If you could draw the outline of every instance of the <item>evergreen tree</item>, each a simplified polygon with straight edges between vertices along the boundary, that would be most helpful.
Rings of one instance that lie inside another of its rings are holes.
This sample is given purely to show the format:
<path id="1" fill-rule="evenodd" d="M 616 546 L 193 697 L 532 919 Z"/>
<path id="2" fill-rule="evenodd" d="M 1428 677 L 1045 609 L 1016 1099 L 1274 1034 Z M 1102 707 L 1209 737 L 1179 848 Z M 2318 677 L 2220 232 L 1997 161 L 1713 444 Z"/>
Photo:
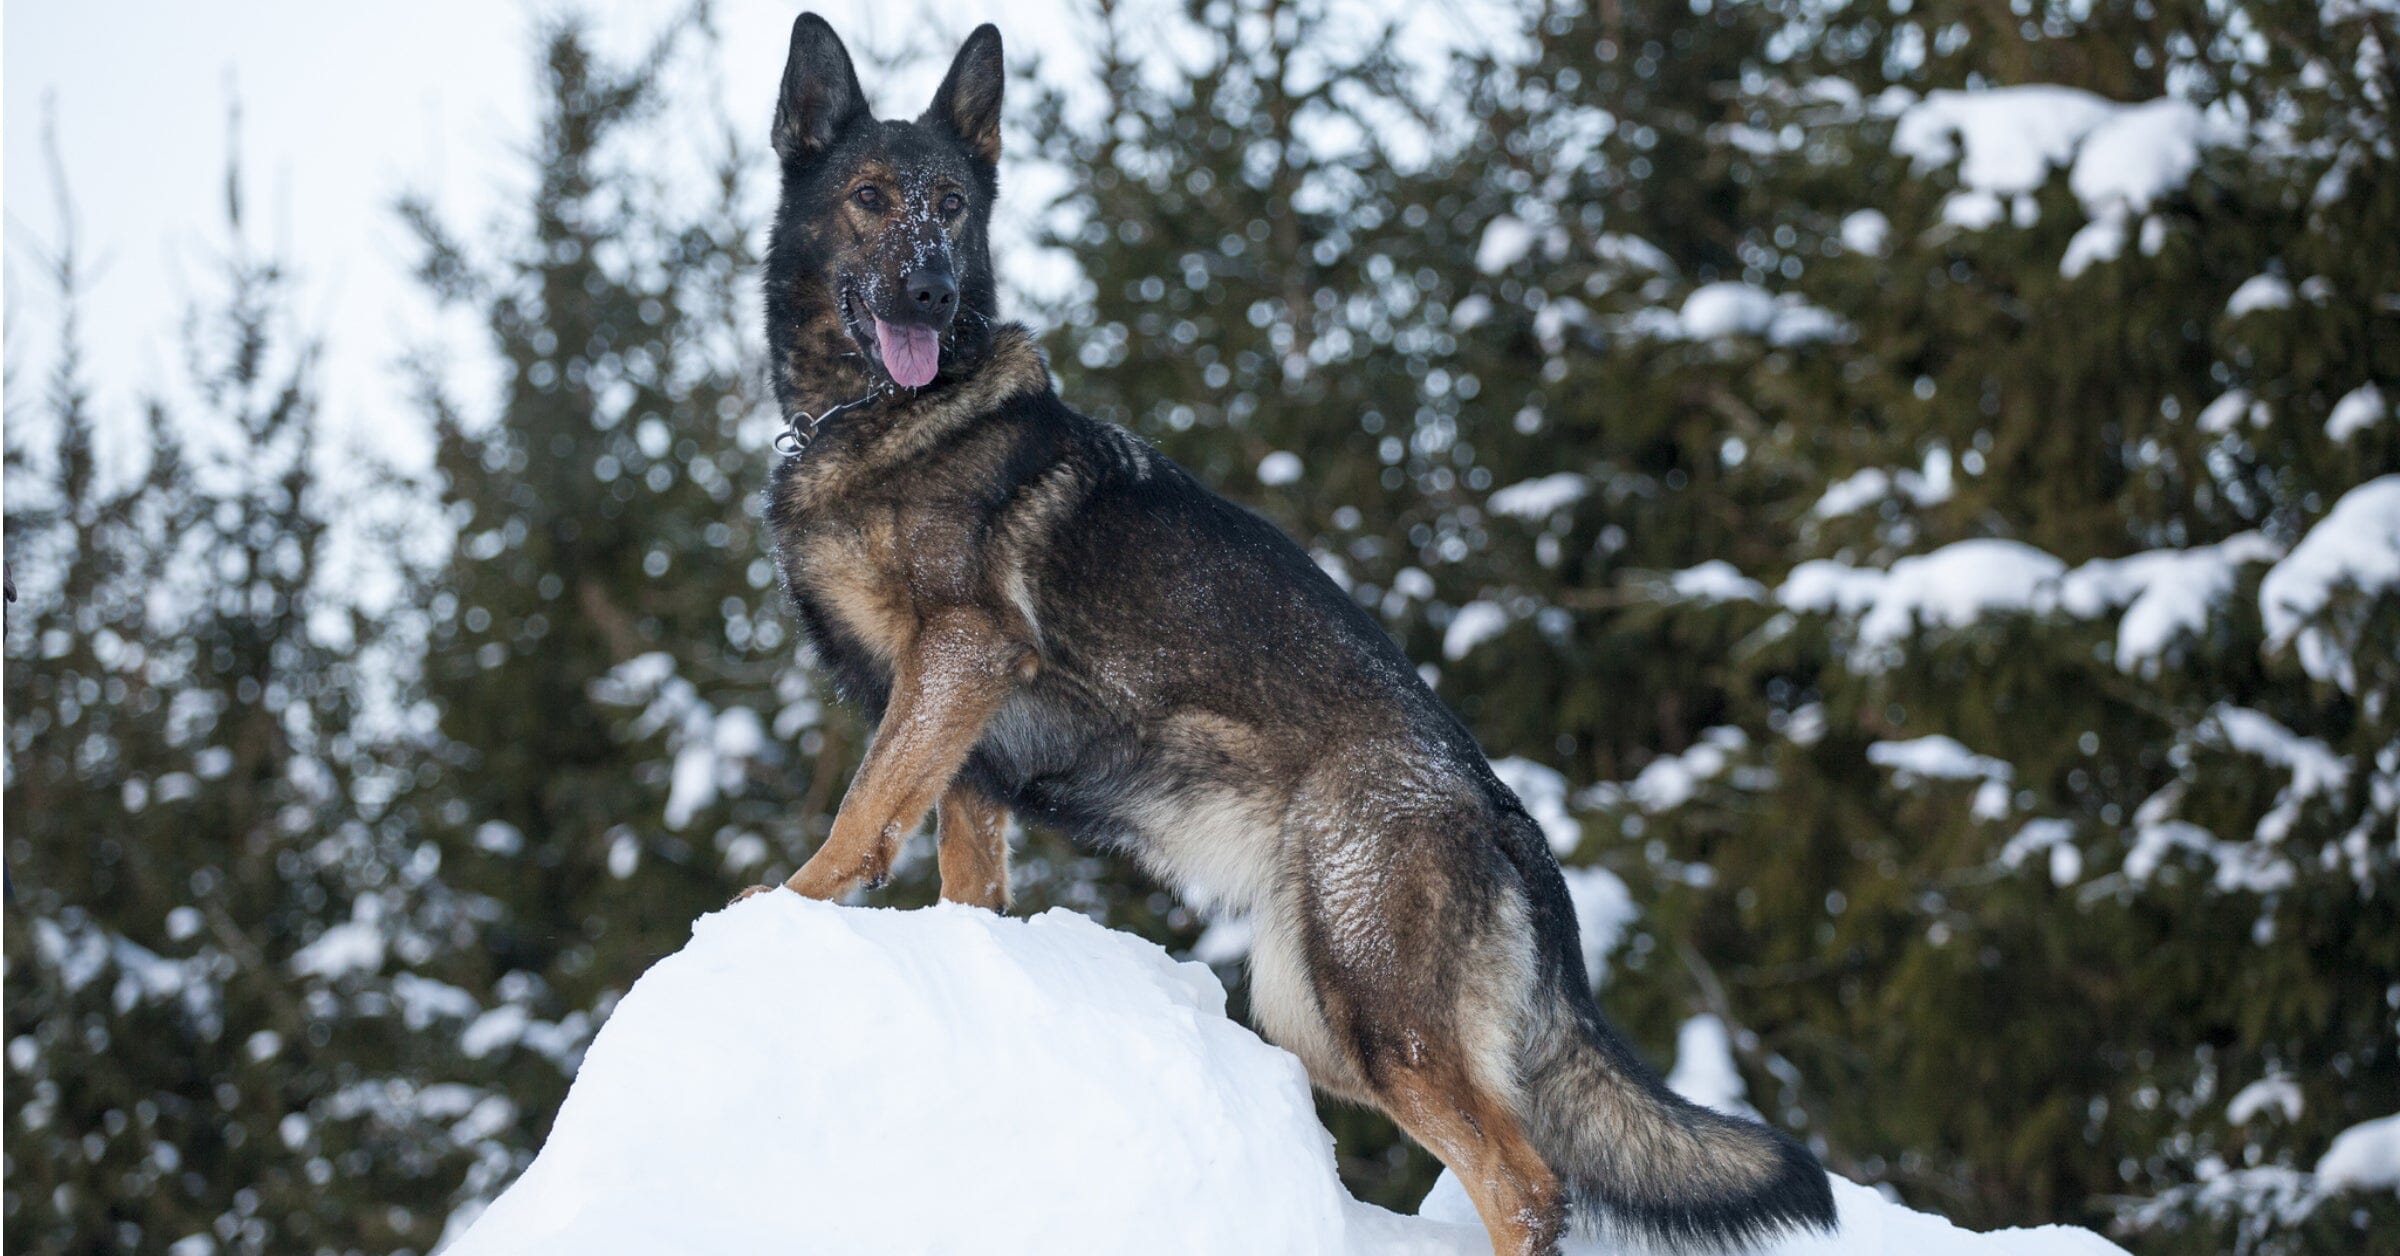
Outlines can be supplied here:
<path id="1" fill-rule="evenodd" d="M 1044 123 L 1075 180 L 1066 234 L 1092 284 L 1057 353 L 1072 396 L 1134 426 L 1309 541 L 1389 622 L 1529 793 L 1581 786 L 1584 862 L 1622 873 L 1646 913 L 1615 954 L 1608 1001 L 1664 1063 L 1695 1016 L 1724 1021 L 1756 1104 L 1813 1140 L 1836 1168 L 1982 1225 L 2051 1218 L 2114 1226 L 2137 1243 L 2242 1242 L 2284 1251 L 2357 1224 L 2357 1209 L 2301 1174 L 2334 1133 L 2392 1108 L 2392 1049 L 2374 1024 L 2395 970 L 2376 838 L 2392 826 L 2389 696 L 2375 689 L 2394 602 L 2388 589 L 2330 594 L 2320 673 L 2259 611 L 2262 573 L 2352 488 L 2392 470 L 2389 394 L 2390 135 L 2380 15 L 2279 6 L 2054 6 L 1995 25 L 1989 7 L 1928 5 L 1898 15 L 1828 6 L 1532 6 L 1530 59 L 1464 58 L 1451 90 L 1481 126 L 1412 168 L 1367 144 L 1366 168 L 1313 159 L 1273 104 L 1317 8 L 1194 6 L 1216 50 L 1183 88 L 1146 80 L 1115 13 L 1100 52 L 1116 113 L 1090 137 Z M 2140 202 L 2085 191 L 2066 151 L 1986 229 L 1977 190 L 1901 141 L 1902 112 L 1928 92 L 2038 83 L 2191 106 L 2196 168 Z M 1982 539 L 2041 573 L 2040 586 L 1981 615 L 1808 597 L 1810 576 L 1880 583 L 1898 561 Z M 1363 61 L 1313 98 L 1411 107 L 1407 86 Z M 2145 626 L 2191 588 L 2210 611 L 2161 642 Z M 2256 274 L 2288 303 L 2238 317 L 2216 313 Z M 2259 427 L 2203 417 L 2235 388 L 2267 402 Z M 1354 1186 L 1396 1200 L 1415 1187 L 1350 1161 Z M 2340 1062 L 2280 1114 L 2304 1059 Z M 1330 370 L 1261 371 L 1298 343 Z M 1287 485 L 1251 485 L 1264 466 L 1306 469 Z"/>
<path id="2" fill-rule="evenodd" d="M 736 889 L 802 857 L 825 830 L 858 735 L 847 723 L 820 724 L 820 705 L 796 661 L 758 521 L 773 427 L 746 334 L 755 267 L 743 175 L 755 154 L 726 137 L 715 152 L 715 181 L 695 198 L 658 170 L 656 143 L 688 146 L 688 120 L 668 115 L 663 76 L 706 32 L 687 17 L 627 64 L 602 59 L 579 20 L 552 25 L 540 38 L 542 110 L 525 210 L 489 248 L 466 244 L 423 203 L 403 206 L 421 245 L 420 277 L 440 301 L 475 313 L 500 374 L 496 396 L 460 399 L 436 357 L 417 362 L 419 389 L 435 431 L 438 510 L 457 538 L 450 560 L 421 590 L 429 615 L 423 700 L 437 731 L 438 756 L 397 805 L 438 849 L 445 880 L 473 905 L 465 942 L 432 956 L 418 975 L 464 994 L 441 1025 L 473 1060 L 470 1076 L 514 1099 L 525 1118 L 495 1133 L 492 1158 L 461 1186 L 462 1204 L 489 1198 L 538 1145 L 591 1035 L 618 995 Z"/>
<path id="3" fill-rule="evenodd" d="M 1422 661 L 1562 849 L 1614 1013 L 1659 1064 L 1703 1063 L 1718 1025 L 1752 1103 L 1846 1173 L 1978 1226 L 2064 1220 L 2109 1227 L 2140 1251 L 2388 1251 L 2394 1206 L 2313 1171 L 2337 1133 L 2400 1108 L 2393 833 L 2400 820 L 2400 597 L 2380 569 L 2400 497 L 2400 185 L 2392 143 L 2394 20 L 2380 7 L 2258 0 L 1870 6 L 1525 0 L 1520 30 L 1427 79 L 1399 22 L 1325 0 L 1099 5 L 1090 32 L 1108 110 L 1093 121 L 1038 91 L 1011 145 L 1067 175 L 1047 220 L 1087 282 L 1064 308 L 1039 311 L 1069 402 L 1127 425 L 1291 532 Z M 424 1250 L 528 1158 L 614 998 L 734 889 L 797 864 L 828 828 L 864 731 L 816 695 L 794 651 L 757 517 L 775 429 L 752 343 L 759 152 L 727 137 L 704 184 L 665 171 L 698 130 L 663 85 L 707 30 L 697 17 L 619 65 L 571 21 L 541 36 L 542 115 L 527 206 L 484 246 L 410 205 L 427 290 L 478 318 L 499 387 L 466 394 L 430 356 L 414 377 L 438 443 L 433 487 L 391 481 L 389 526 L 421 533 L 420 490 L 457 544 L 437 570 L 401 570 L 412 615 L 363 615 L 354 585 L 311 442 L 315 374 L 276 267 L 234 244 L 225 296 L 191 326 L 193 405 L 156 403 L 112 441 L 81 384 L 73 329 L 39 403 L 8 392 L 8 555 L 25 597 L 8 615 L 8 1068 L 7 1241 L 37 1252 L 207 1236 L 231 1250 Z M 1221 962 L 1238 955 L 1238 923 L 1200 920 L 1126 863 L 1030 833 L 1018 858 L 1019 910 L 1065 905 Z M 1368 1199 L 1410 1207 L 1437 1167 L 1378 1117 L 1329 1105 L 1347 1180 Z M 2057 126 L 2003 179 L 1977 153 L 2031 111 Z M 924 838 L 880 902 L 920 904 L 936 891 Z"/>
<path id="4" fill-rule="evenodd" d="M 292 319 L 289 275 L 246 242 L 238 167 L 229 171 L 223 294 L 188 321 L 191 409 L 153 401 L 138 424 L 104 424 L 81 378 L 73 238 L 49 260 L 65 319 L 57 367 L 38 413 L 10 396 L 9 553 L 22 597 L 8 620 L 8 1065 L 25 1099 L 9 1115 L 7 1238 L 13 1250 L 161 1249 L 180 1240 L 236 1251 L 410 1249 L 432 1238 L 476 1135 L 453 1110 L 422 1102 L 416 1079 L 440 1069 L 440 1052 L 403 1032 L 393 1011 L 400 992 L 374 975 L 386 947 L 425 949 L 440 908 L 423 894 L 431 870 L 376 807 L 407 747 L 368 732 L 358 717 L 378 696 L 357 661 L 379 642 L 329 558 L 329 509 L 316 459 L 316 350 Z M 129 438 L 147 444 L 146 463 L 115 455 Z"/>
<path id="5" fill-rule="evenodd" d="M 1474 440 L 1504 485 L 1491 511 L 1532 516 L 1473 559 L 1496 623 L 1444 677 L 1468 690 L 1487 747 L 1553 759 L 1598 815 L 1583 850 L 1633 880 L 1648 913 L 1621 953 L 1610 999 L 1662 1056 L 1675 1024 L 1700 1013 L 1729 1020 L 1755 1103 L 1817 1141 L 1835 1168 L 1979 1225 L 2053 1218 L 2115 1226 L 2137 1244 L 2309 1250 L 2382 1208 L 2305 1174 L 2336 1132 L 2392 1110 L 2399 1080 L 2381 1000 L 2392 983 L 2388 677 L 2394 596 L 2364 565 L 2294 617 L 2277 613 L 2276 581 L 2323 565 L 2394 471 L 2382 396 L 2390 380 L 2391 176 L 2384 17 L 2290 6 L 2051 5 L 1997 32 L 1981 6 L 1924 6 L 1900 16 L 1827 7 L 1621 6 L 1548 13 L 1538 59 L 1494 84 L 1526 170 L 1493 169 L 1494 190 L 1519 196 L 1484 234 L 1495 316 L 1460 339 L 1486 379 L 1544 379 L 1520 442 L 1489 412 Z M 2092 132 L 2124 114 L 2104 96 L 2177 96 L 2142 116 L 2160 129 L 2078 167 L 2080 131 L 2023 187 L 1994 191 L 1944 147 L 1955 108 L 2046 108 L 1996 93 L 2037 74 L 2096 94 L 2059 104 Z M 2182 138 L 2193 164 L 2134 191 L 2121 170 Z"/>

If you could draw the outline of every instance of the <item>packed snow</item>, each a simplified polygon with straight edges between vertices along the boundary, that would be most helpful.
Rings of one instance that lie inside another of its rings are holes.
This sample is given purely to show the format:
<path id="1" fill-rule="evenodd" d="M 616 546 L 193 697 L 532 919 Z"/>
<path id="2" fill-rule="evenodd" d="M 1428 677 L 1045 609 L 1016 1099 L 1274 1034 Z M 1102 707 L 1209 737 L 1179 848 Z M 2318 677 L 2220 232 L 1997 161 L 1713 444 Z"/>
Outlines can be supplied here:
<path id="1" fill-rule="evenodd" d="M 1364 1241 L 1405 1223 L 1350 1199 L 1341 1187 L 1299 1063 L 1223 1017 L 1224 992 L 1205 966 L 1175 963 L 1155 946 L 1059 910 L 1025 921 L 952 905 L 913 912 L 844 908 L 777 891 L 700 919 L 686 948 L 652 968 L 624 998 L 590 1050 L 540 1157 L 450 1251 L 451 1255 L 692 1251 L 1330 1252 L 1387 1250 Z"/>
<path id="2" fill-rule="evenodd" d="M 1061 910 L 1022 920 L 951 905 L 915 911 L 844 908 L 777 891 L 701 918 L 688 945 L 637 981 L 592 1045 L 544 1148 L 526 1173 L 441 1250 L 451 1256 L 798 1250 L 914 1252 L 1483 1255 L 1490 1246 L 1456 1182 L 1445 1175 L 1412 1218 L 1362 1204 L 1344 1191 L 1298 1061 L 1224 1017 L 1224 993 L 1210 970 Z M 1843 1233 L 1772 1244 L 1764 1256 L 2100 1256 L 2122 1250 L 2088 1232 L 2060 1227 L 1972 1234 L 1835 1177 Z M 1702 1017 L 1681 1033 L 1677 1074 L 1715 1102 L 1741 1101 L 1725 1025 Z M 1569 1256 L 1615 1256 L 1617 1247 L 1577 1241 Z"/>
<path id="3" fill-rule="evenodd" d="M 2123 1256 L 2125 1250 L 2089 1231 L 2065 1226 L 2005 1230 L 1984 1234 L 1963 1230 L 1936 1216 L 1912 1211 L 1889 1201 L 1873 1189 L 1836 1176 L 1831 1179 L 1841 1228 L 1837 1236 L 1789 1238 L 1756 1250 L 1751 1256 Z M 1420 1208 L 1419 1216 L 1466 1224 L 1473 1220 L 1472 1205 L 1453 1175 L 1445 1171 Z M 1643 1249 L 1572 1239 L 1561 1247 L 1562 1256 L 1647 1256 Z M 1483 1256 L 1490 1248 L 1462 1245 L 1456 1251 Z"/>

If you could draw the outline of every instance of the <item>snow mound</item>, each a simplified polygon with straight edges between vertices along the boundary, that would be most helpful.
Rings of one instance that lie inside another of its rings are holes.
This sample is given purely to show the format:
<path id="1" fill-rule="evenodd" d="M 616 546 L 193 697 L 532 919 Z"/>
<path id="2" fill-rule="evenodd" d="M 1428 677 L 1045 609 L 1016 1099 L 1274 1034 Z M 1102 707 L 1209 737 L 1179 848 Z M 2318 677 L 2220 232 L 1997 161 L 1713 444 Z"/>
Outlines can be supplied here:
<path id="1" fill-rule="evenodd" d="M 1454 1181 L 1436 1187 L 1420 1217 L 1404 1217 L 1354 1201 L 1340 1184 L 1299 1063 L 1224 1017 L 1224 991 L 1208 969 L 1062 910 L 1023 920 L 950 905 L 915 911 L 843 908 L 774 892 L 701 918 L 684 949 L 656 965 L 628 992 L 592 1045 L 545 1146 L 528 1171 L 446 1249 L 447 1256 L 696 1252 L 1261 1253 L 1480 1256 L 1489 1245 Z M 1836 1179 L 1845 1236 L 1789 1242 L 1771 1252 L 1925 1256 L 2082 1256 L 2119 1250 L 2083 1231 L 2047 1230 L 1973 1236 Z"/>
<path id="2" fill-rule="evenodd" d="M 701 918 L 687 947 L 653 967 L 625 997 L 591 1047 L 541 1155 L 449 1254 L 826 1251 L 929 1252 L 1345 1252 L 1363 1235 L 1407 1224 L 1351 1199 L 1341 1186 L 1299 1062 L 1224 1017 L 1224 989 L 1203 965 L 1176 963 L 1154 945 L 1058 910 L 1024 921 L 951 905 L 910 912 L 835 907 L 778 891 Z"/>

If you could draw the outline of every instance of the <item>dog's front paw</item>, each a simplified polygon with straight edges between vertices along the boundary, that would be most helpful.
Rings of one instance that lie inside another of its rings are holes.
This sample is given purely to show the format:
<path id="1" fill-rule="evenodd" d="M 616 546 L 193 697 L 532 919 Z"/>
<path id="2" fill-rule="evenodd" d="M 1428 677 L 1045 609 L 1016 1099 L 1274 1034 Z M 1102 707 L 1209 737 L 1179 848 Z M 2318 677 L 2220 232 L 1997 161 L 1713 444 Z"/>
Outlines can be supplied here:
<path id="1" fill-rule="evenodd" d="M 778 886 L 761 884 L 748 887 L 740 891 L 728 902 L 728 907 L 759 894 L 771 892 L 782 887 Z"/>

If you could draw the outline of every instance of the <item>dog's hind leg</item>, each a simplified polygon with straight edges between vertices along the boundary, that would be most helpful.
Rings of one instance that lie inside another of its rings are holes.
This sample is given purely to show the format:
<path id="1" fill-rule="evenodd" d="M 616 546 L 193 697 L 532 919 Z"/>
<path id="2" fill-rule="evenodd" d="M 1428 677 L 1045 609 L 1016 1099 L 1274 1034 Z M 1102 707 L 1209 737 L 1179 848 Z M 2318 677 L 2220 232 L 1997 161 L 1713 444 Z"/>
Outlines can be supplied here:
<path id="1" fill-rule="evenodd" d="M 1525 903 L 1512 871 L 1481 845 L 1473 812 L 1411 795 L 1419 810 L 1390 806 L 1388 790 L 1336 780 L 1315 813 L 1296 816 L 1298 936 L 1310 988 L 1323 1017 L 1325 1038 L 1372 1101 L 1459 1176 L 1500 1256 L 1545 1256 L 1556 1251 L 1567 1215 L 1564 1186 L 1529 1138 L 1518 1081 L 1523 1013 L 1536 978 Z"/>
<path id="2" fill-rule="evenodd" d="M 1497 1256 L 1544 1256 L 1555 1252 L 1564 1227 L 1564 1197 L 1561 1183 L 1533 1146 L 1513 1105 L 1477 1085 L 1461 1067 L 1431 1066 L 1384 1069 L 1376 1084 L 1377 1105 L 1456 1174 L 1476 1207 Z"/>
<path id="3" fill-rule="evenodd" d="M 1300 1057 L 1319 1090 L 1382 1110 L 1461 1179 L 1501 1256 L 1537 1256 L 1554 1251 L 1564 1218 L 1562 1186 L 1532 1145 L 1512 1102 L 1496 1088 L 1475 1082 L 1478 1055 L 1490 1057 L 1461 1040 L 1478 1028 L 1447 1009 L 1448 998 L 1395 990 L 1391 972 L 1348 971 L 1322 949 L 1323 925 L 1303 926 L 1301 895 L 1280 895 L 1260 912 L 1250 970 L 1253 1014 L 1268 1037 Z"/>
<path id="4" fill-rule="evenodd" d="M 1006 836 L 1007 810 L 965 784 L 953 783 L 941 798 L 938 811 L 941 898 L 1005 913 L 1009 900 L 1009 855 Z"/>

